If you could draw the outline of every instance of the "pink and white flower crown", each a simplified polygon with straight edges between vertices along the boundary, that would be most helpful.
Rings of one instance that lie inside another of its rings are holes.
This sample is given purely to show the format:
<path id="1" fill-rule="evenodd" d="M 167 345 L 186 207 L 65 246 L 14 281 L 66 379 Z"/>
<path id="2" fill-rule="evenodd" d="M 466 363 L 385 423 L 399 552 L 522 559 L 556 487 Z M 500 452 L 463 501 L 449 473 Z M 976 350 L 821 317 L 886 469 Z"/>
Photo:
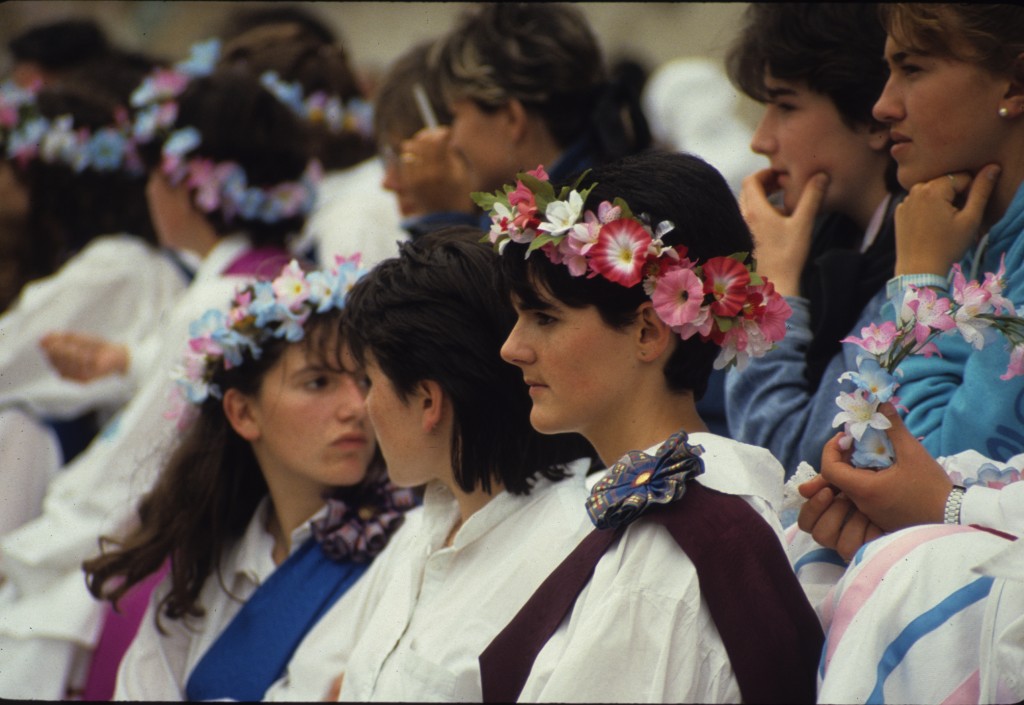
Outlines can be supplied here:
<path id="1" fill-rule="evenodd" d="M 742 370 L 751 358 L 763 356 L 784 336 L 791 309 L 769 281 L 758 275 L 753 264 L 746 265 L 747 253 L 711 258 L 702 263 L 688 259 L 685 245 L 666 245 L 661 238 L 676 226 L 665 220 L 652 227 L 646 214 L 635 216 L 622 198 L 600 203 L 596 213 L 582 208 L 594 185 L 582 190 L 566 186 L 557 195 L 541 165 L 535 170 L 519 174 L 516 183 L 493 193 L 472 193 L 473 200 L 491 215 L 491 227 L 487 238 L 500 253 L 509 242 L 527 244 L 526 257 L 539 250 L 552 262 L 566 266 L 572 276 L 602 277 L 628 288 L 642 283 L 659 317 L 684 340 L 695 336 L 722 348 L 714 364 L 716 370 L 734 365 Z"/>
<path id="2" fill-rule="evenodd" d="M 218 371 L 231 369 L 244 364 L 247 359 L 259 359 L 264 345 L 274 339 L 284 339 L 290 342 L 301 341 L 305 335 L 304 325 L 312 314 L 343 308 L 347 294 L 366 270 L 360 266 L 360 257 L 358 253 L 351 257 L 336 256 L 336 265 L 330 270 L 304 271 L 296 260 L 292 260 L 275 279 L 258 281 L 237 291 L 228 310 L 211 309 L 190 324 L 189 338 L 182 361 L 172 374 L 178 396 L 171 416 L 181 416 L 185 403 L 198 406 L 210 397 L 221 398 L 222 392 L 212 380 Z"/>
<path id="3" fill-rule="evenodd" d="M 172 131 L 178 116 L 178 98 L 194 78 L 210 75 L 220 54 L 220 41 L 213 39 L 193 45 L 188 58 L 169 69 L 161 67 L 147 77 L 133 93 L 129 101 L 136 112 L 132 137 L 139 144 L 160 140 L 162 144 L 160 169 L 174 186 L 184 182 L 196 192 L 194 203 L 205 213 L 220 212 L 228 223 L 238 215 L 248 220 L 272 223 L 310 213 L 315 204 L 317 187 L 322 177 L 322 167 L 316 159 L 311 159 L 298 181 L 286 181 L 267 187 L 249 185 L 247 174 L 241 165 L 234 161 L 215 162 L 207 158 L 187 156 L 201 145 L 202 135 L 193 127 L 185 126 Z M 297 107 L 283 98 L 288 86 L 277 81 L 263 81 L 264 86 L 293 111 Z"/>

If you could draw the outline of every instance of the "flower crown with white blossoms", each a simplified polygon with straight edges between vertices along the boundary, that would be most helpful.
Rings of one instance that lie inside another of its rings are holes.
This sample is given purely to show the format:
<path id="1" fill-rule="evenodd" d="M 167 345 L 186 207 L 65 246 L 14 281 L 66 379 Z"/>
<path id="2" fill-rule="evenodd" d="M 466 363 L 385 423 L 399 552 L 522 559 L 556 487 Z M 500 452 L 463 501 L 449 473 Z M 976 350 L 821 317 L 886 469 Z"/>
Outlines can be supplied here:
<path id="1" fill-rule="evenodd" d="M 114 123 L 94 130 L 83 127 L 75 128 L 73 115 L 67 114 L 51 119 L 40 114 L 37 101 L 37 89 L 20 88 L 10 80 L 0 84 L 0 137 L 4 145 L 3 153 L 24 167 L 29 161 L 37 159 L 47 163 L 64 163 L 78 173 L 88 169 L 99 172 L 125 171 L 137 175 L 144 173 L 144 167 L 138 155 L 132 135 L 133 128 L 126 109 L 115 109 Z"/>
<path id="2" fill-rule="evenodd" d="M 304 326 L 311 315 L 343 308 L 348 292 L 365 271 L 360 265 L 360 254 L 350 257 L 336 256 L 336 265 L 330 270 L 304 271 L 296 260 L 292 260 L 275 279 L 258 281 L 237 291 L 228 310 L 210 309 L 190 325 L 188 342 L 182 363 L 172 374 L 181 399 L 193 405 L 200 405 L 210 397 L 222 398 L 222 391 L 212 381 L 218 371 L 232 369 L 245 363 L 247 353 L 251 359 L 259 359 L 264 345 L 269 341 L 279 339 L 295 342 L 302 340 L 305 334 Z"/>
<path id="3" fill-rule="evenodd" d="M 734 365 L 743 370 L 750 359 L 764 355 L 783 337 L 791 309 L 769 281 L 758 275 L 753 265 L 746 265 L 747 253 L 711 258 L 702 263 L 688 259 L 685 245 L 666 245 L 661 238 L 676 227 L 666 220 L 652 228 L 648 215 L 635 216 L 622 198 L 600 203 L 596 213 L 582 208 L 594 185 L 578 191 L 579 180 L 556 194 L 542 165 L 535 170 L 519 174 L 516 183 L 496 192 L 471 194 L 474 201 L 490 214 L 492 224 L 487 238 L 500 253 L 509 242 L 527 244 L 526 257 L 540 249 L 552 263 L 565 265 L 572 276 L 600 276 L 628 288 L 642 283 L 646 294 L 651 297 L 657 315 L 684 340 L 695 336 L 722 348 L 714 364 L 716 370 Z"/>
<path id="4" fill-rule="evenodd" d="M 192 80 L 211 74 L 221 51 L 219 40 L 213 39 L 191 46 L 189 58 L 168 69 L 161 67 L 148 76 L 132 94 L 130 103 L 137 111 L 132 136 L 139 144 L 162 140 L 160 169 L 173 185 L 185 183 L 196 192 L 194 203 L 205 213 L 219 211 L 228 223 L 239 215 L 246 220 L 272 223 L 310 213 L 315 203 L 317 187 L 322 177 L 322 168 L 316 159 L 311 159 L 299 180 L 278 183 L 268 187 L 250 186 L 245 168 L 233 161 L 216 162 L 202 157 L 187 157 L 201 145 L 201 134 L 193 127 L 187 126 L 171 131 L 178 116 L 177 97 L 181 95 Z M 268 88 L 279 100 L 281 94 Z"/>

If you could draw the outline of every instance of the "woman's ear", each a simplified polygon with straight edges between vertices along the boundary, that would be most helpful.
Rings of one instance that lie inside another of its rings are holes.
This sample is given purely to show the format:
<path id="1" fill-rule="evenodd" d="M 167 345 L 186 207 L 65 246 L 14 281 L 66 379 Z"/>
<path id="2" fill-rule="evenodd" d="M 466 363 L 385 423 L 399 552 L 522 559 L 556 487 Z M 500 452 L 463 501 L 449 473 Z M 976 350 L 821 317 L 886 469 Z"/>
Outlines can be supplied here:
<path id="1" fill-rule="evenodd" d="M 1024 115 L 1024 52 L 1017 57 L 1013 67 L 1006 91 L 1000 104 L 1000 108 L 1007 108 L 1009 117 L 1019 117 Z"/>
<path id="2" fill-rule="evenodd" d="M 637 356 L 644 361 L 656 360 L 661 357 L 675 336 L 675 334 L 668 325 L 660 318 L 655 310 L 652 302 L 648 301 L 639 306 L 637 321 Z"/>
<path id="3" fill-rule="evenodd" d="M 231 388 L 225 392 L 222 402 L 222 407 L 226 418 L 231 426 L 239 436 L 250 443 L 259 439 L 261 435 L 261 428 L 254 412 L 252 399 L 235 388 Z"/>
<path id="4" fill-rule="evenodd" d="M 526 108 L 519 99 L 511 98 L 502 109 L 506 114 L 508 132 L 507 136 L 514 142 L 521 142 L 527 133 L 529 117 Z"/>
<path id="5" fill-rule="evenodd" d="M 445 392 L 439 383 L 433 380 L 421 380 L 416 386 L 412 402 L 418 405 L 421 415 L 421 428 L 424 433 L 432 433 L 438 426 L 443 424 L 445 413 Z"/>

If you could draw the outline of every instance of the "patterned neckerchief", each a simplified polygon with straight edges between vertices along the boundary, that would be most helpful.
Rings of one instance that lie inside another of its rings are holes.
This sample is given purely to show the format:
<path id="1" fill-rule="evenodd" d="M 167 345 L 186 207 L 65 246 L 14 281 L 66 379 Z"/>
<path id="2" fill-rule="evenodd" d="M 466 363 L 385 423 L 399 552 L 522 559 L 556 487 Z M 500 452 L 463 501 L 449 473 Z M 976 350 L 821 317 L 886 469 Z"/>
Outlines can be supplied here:
<path id="1" fill-rule="evenodd" d="M 597 529 L 613 529 L 621 525 L 631 523 L 653 504 L 665 504 L 678 500 L 683 496 L 687 482 L 704 472 L 703 462 L 699 456 L 704 451 L 701 446 L 687 444 L 688 434 L 681 430 L 668 438 L 653 456 L 641 451 L 630 451 L 612 466 L 604 477 L 595 484 L 586 503 L 587 512 Z"/>

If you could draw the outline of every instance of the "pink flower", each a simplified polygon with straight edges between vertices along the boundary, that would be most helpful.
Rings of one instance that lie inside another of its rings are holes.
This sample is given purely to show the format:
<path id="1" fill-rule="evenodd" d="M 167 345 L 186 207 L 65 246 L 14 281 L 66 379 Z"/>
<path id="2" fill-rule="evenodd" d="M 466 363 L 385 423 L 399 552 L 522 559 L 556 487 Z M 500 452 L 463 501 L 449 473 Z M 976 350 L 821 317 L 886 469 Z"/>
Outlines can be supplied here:
<path id="1" fill-rule="evenodd" d="M 1014 346 L 1011 352 L 1009 365 L 1005 373 L 999 377 L 1002 380 L 1008 380 L 1016 376 L 1024 375 L 1024 344 L 1019 344 Z"/>
<path id="2" fill-rule="evenodd" d="M 903 306 L 904 320 L 912 320 L 915 339 L 918 345 L 923 345 L 929 336 L 935 331 L 944 332 L 956 328 L 956 323 L 950 313 L 951 304 L 948 298 L 938 296 L 933 289 L 926 287 L 921 288 L 910 286 L 905 296 Z M 907 310 L 911 312 L 911 316 L 906 315 Z"/>
<path id="3" fill-rule="evenodd" d="M 534 195 L 522 181 L 517 181 L 517 188 L 508 194 L 509 205 L 514 209 L 512 220 L 515 226 L 520 230 L 535 229 L 539 223 L 536 218 L 537 208 Z"/>
<path id="4" fill-rule="evenodd" d="M 897 331 L 895 323 L 887 321 L 878 326 L 874 323 L 861 329 L 862 338 L 851 337 L 844 338 L 839 342 L 856 344 L 872 355 L 879 356 L 886 354 L 891 348 L 897 337 Z"/>
<path id="5" fill-rule="evenodd" d="M 621 207 L 613 205 L 610 201 L 604 201 L 599 204 L 597 216 L 601 224 L 606 224 L 622 217 L 622 211 Z"/>
<path id="6" fill-rule="evenodd" d="M 294 310 L 309 298 L 310 286 L 301 268 L 296 260 L 292 260 L 282 272 L 272 283 L 274 293 L 281 304 L 290 310 Z"/>
<path id="7" fill-rule="evenodd" d="M 631 219 L 619 219 L 602 227 L 598 241 L 591 251 L 590 264 L 595 271 L 610 280 L 627 287 L 635 286 L 642 279 L 646 253 L 651 240 L 650 236 L 638 221 Z"/>
<path id="8" fill-rule="evenodd" d="M 1011 315 L 1016 315 L 1013 303 L 1002 295 L 1002 290 L 1005 283 L 1004 277 L 1005 273 L 1005 253 L 1001 254 L 999 270 L 995 273 L 986 273 L 984 282 L 981 287 L 990 294 L 990 305 L 992 305 L 996 314 L 1001 314 L 1004 309 Z"/>
<path id="9" fill-rule="evenodd" d="M 656 311 L 662 320 L 675 330 L 686 324 L 691 324 L 700 319 L 704 296 L 703 282 L 690 268 L 678 268 L 670 271 L 657 279 L 652 299 Z"/>
<path id="10" fill-rule="evenodd" d="M 715 316 L 731 317 L 740 312 L 747 298 L 747 288 L 750 282 L 749 272 L 745 266 L 731 257 L 716 257 L 708 260 L 703 266 L 703 272 L 705 283 L 705 293 L 714 296 L 714 301 L 711 305 L 711 311 Z"/>
<path id="11" fill-rule="evenodd" d="M 537 178 L 542 181 L 549 181 L 550 179 L 543 166 L 544 165 L 539 165 L 534 169 L 526 173 Z"/>
<path id="12" fill-rule="evenodd" d="M 786 323 L 792 314 L 792 309 L 782 296 L 778 295 L 774 289 L 774 285 L 767 281 L 763 285 L 753 288 L 754 292 L 759 293 L 763 298 L 764 304 L 759 307 L 755 320 L 759 330 L 766 340 L 772 342 L 778 342 L 784 338 L 786 331 Z"/>

